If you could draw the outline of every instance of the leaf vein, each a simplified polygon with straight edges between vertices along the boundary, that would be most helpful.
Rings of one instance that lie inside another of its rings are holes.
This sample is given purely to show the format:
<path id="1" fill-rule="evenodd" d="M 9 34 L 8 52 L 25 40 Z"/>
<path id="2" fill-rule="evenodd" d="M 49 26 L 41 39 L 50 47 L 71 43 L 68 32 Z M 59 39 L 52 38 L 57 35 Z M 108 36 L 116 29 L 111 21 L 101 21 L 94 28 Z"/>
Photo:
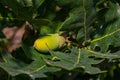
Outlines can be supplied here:
<path id="1" fill-rule="evenodd" d="M 77 61 L 75 62 L 74 67 L 78 64 L 79 64 L 80 60 L 80 49 L 79 47 L 78 52 Z"/>
<path id="2" fill-rule="evenodd" d="M 45 67 L 47 66 L 45 65 L 44 65 L 40 67 L 33 72 L 37 72 L 41 70 Z"/>
<path id="3" fill-rule="evenodd" d="M 91 43 L 93 43 L 97 41 L 101 40 L 114 34 L 120 31 L 120 28 L 118 29 L 113 32 L 109 34 L 107 34 L 103 36 L 98 38 L 91 41 Z"/>

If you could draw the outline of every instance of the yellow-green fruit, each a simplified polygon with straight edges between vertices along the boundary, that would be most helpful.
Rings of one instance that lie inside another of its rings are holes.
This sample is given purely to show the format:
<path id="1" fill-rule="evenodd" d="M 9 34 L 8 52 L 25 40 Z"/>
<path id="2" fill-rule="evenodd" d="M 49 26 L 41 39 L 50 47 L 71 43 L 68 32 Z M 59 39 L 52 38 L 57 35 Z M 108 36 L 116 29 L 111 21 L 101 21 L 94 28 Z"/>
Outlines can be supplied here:
<path id="1" fill-rule="evenodd" d="M 51 34 L 46 36 L 45 36 L 37 39 L 34 43 L 34 48 L 35 48 L 39 51 L 44 52 L 48 52 L 50 50 L 54 50 L 54 49 L 62 47 L 65 42 L 65 38 L 61 36 L 58 34 Z"/>

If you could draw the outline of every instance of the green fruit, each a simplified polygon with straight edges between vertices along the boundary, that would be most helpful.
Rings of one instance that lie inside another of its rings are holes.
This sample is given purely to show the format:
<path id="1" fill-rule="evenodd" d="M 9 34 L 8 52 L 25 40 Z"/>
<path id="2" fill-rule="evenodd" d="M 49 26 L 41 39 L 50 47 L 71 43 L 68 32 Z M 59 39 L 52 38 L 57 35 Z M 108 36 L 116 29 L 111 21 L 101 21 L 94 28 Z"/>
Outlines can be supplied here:
<path id="1" fill-rule="evenodd" d="M 46 36 L 36 39 L 38 40 L 35 40 L 34 44 L 34 48 L 41 52 L 48 52 L 50 50 L 54 50 L 58 48 L 61 48 L 65 42 L 65 38 L 64 37 L 59 35 L 60 34 L 51 34 Z"/>
<path id="2" fill-rule="evenodd" d="M 52 29 L 48 26 L 41 26 L 40 29 L 40 33 L 41 35 L 45 35 L 49 34 L 53 32 Z"/>

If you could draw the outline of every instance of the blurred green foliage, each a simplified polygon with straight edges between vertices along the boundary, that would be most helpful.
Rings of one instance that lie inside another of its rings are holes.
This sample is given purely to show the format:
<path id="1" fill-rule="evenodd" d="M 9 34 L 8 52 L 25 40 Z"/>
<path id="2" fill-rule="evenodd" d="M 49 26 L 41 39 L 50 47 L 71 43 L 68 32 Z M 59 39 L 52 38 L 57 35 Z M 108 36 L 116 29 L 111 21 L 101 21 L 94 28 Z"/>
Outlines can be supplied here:
<path id="1" fill-rule="evenodd" d="M 7 0 L 1 0 L 0 3 L 0 60 L 0 80 L 119 80 L 120 70 L 120 4 L 120 0 L 11 0 L 13 1 Z M 66 44 L 63 48 L 53 51 L 50 50 L 48 53 L 42 53 L 33 48 L 33 44 L 35 40 L 41 36 L 53 33 L 59 33 L 64 36 L 70 41 L 71 45 Z M 3 34 L 3 30 L 6 26 L 11 28 L 15 26 L 20 27 L 27 21 L 31 25 L 33 32 L 27 29 L 29 35 L 25 35 L 22 39 L 21 45 L 22 46 L 10 53 L 6 51 L 5 45 L 6 45 L 5 41 L 7 40 L 6 36 Z"/>

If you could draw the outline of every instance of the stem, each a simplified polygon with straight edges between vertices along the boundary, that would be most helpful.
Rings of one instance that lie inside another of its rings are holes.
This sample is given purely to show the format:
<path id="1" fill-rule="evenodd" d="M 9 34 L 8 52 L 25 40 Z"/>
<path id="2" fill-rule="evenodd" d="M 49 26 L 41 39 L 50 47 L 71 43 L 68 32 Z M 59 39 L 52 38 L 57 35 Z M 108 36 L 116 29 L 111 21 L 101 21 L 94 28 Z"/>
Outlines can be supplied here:
<path id="1" fill-rule="evenodd" d="M 85 38 L 85 43 L 87 39 L 87 35 L 86 26 L 86 11 L 84 3 L 85 3 L 84 0 L 83 0 L 83 4 L 84 14 L 84 26 Z"/>

